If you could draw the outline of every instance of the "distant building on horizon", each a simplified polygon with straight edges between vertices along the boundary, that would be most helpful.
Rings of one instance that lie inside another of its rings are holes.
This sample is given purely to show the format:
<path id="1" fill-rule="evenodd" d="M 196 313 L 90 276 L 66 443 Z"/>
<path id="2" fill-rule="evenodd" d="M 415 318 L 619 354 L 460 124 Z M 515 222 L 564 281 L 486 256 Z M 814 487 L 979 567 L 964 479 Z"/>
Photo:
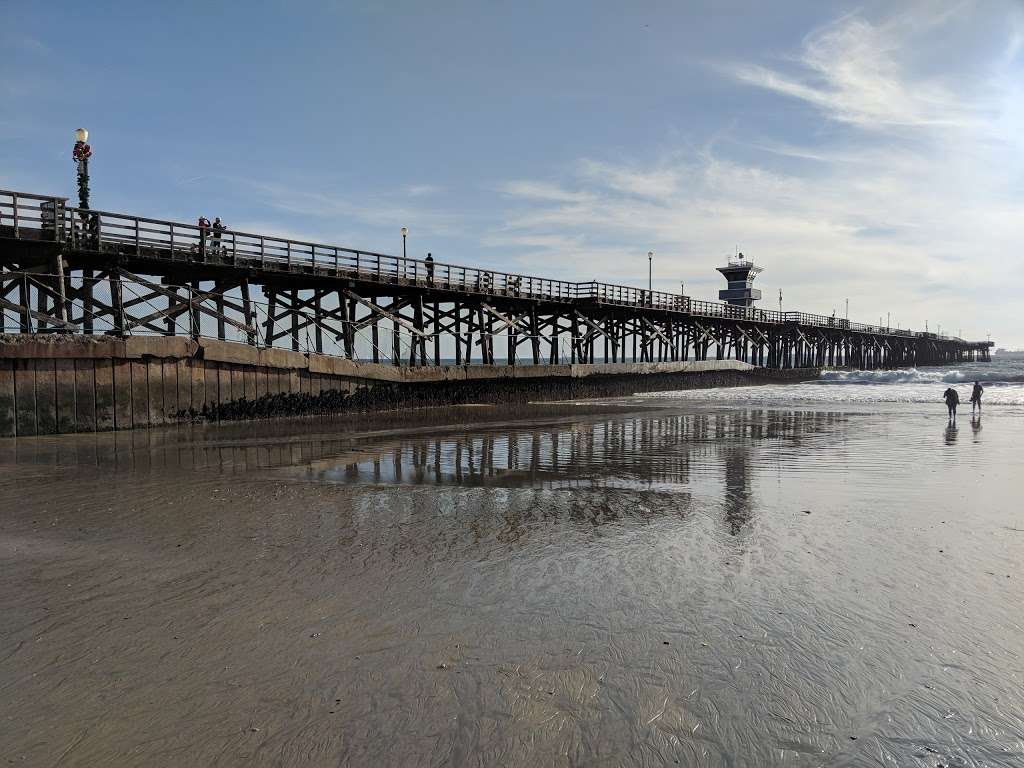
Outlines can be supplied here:
<path id="1" fill-rule="evenodd" d="M 755 266 L 753 260 L 746 258 L 743 253 L 739 253 L 734 257 L 729 257 L 727 265 L 716 269 L 727 279 L 728 287 L 719 291 L 719 299 L 733 306 L 751 307 L 753 302 L 761 299 L 761 290 L 752 287 L 756 275 L 763 271 L 762 267 Z"/>

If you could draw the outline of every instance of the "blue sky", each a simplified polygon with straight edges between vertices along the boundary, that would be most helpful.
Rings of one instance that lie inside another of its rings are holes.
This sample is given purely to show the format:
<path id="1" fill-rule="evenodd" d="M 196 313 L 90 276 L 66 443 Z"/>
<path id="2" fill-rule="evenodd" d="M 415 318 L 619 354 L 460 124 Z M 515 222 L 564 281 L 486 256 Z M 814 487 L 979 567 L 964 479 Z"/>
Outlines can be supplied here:
<path id="1" fill-rule="evenodd" d="M 890 311 L 899 324 L 945 328 L 1024 347 L 1024 265 L 1016 249 L 1024 237 L 1024 116 L 1022 58 L 1024 7 L 1018 2 L 686 2 L 682 3 L 186 3 L 4 3 L 0 42 L 0 187 L 73 196 L 72 130 L 86 126 L 95 152 L 92 168 L 93 207 L 185 220 L 220 215 L 230 226 L 389 252 L 401 251 L 399 227 L 408 225 L 410 254 L 572 279 L 645 284 L 647 250 L 655 250 L 655 287 L 713 299 L 722 280 L 712 268 L 737 246 L 766 267 L 759 284 L 773 309 L 781 287 L 786 308 L 828 314 L 850 300 L 851 318 L 873 323 Z"/>

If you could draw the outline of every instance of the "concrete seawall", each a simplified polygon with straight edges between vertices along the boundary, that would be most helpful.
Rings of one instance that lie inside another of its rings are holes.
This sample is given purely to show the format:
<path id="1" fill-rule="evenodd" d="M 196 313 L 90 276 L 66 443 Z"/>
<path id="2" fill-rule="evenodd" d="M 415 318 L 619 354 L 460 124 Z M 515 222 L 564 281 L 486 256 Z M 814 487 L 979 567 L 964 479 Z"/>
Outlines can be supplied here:
<path id="1" fill-rule="evenodd" d="M 0 336 L 0 437 L 130 429 L 205 420 L 224 420 L 474 402 L 505 402 L 627 395 L 635 392 L 748 384 L 813 378 L 818 372 L 812 369 L 776 371 L 757 368 L 737 361 L 707 361 L 594 365 L 398 367 L 213 340 L 176 337 L 32 336 Z"/>

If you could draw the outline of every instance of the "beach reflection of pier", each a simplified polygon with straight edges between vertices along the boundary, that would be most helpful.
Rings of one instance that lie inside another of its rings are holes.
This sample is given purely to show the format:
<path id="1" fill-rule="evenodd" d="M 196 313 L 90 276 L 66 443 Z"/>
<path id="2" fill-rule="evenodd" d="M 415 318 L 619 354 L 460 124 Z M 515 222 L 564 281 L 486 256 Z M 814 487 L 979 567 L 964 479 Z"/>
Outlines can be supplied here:
<path id="1" fill-rule="evenodd" d="M 772 454 L 764 447 L 800 448 L 812 441 L 832 441 L 844 431 L 835 427 L 845 414 L 752 409 L 737 411 L 680 414 L 661 410 L 588 414 L 582 417 L 517 418 L 515 422 L 478 420 L 475 424 L 418 426 L 410 423 L 395 431 L 367 431 L 347 437 L 318 423 L 264 424 L 236 430 L 162 430 L 12 441 L 0 452 L 0 463 L 109 468 L 117 474 L 198 471 L 237 474 L 274 470 L 294 478 L 321 483 L 373 486 L 451 486 L 548 489 L 601 488 L 677 493 L 676 507 L 687 507 L 690 493 L 722 500 L 731 532 L 738 533 L 752 516 L 757 502 L 752 477 Z"/>
<path id="2" fill-rule="evenodd" d="M 91 465 L 143 471 L 161 467 L 236 472 L 285 467 L 303 468 L 309 478 L 330 482 L 383 484 L 538 485 L 551 487 L 616 483 L 672 486 L 689 483 L 694 473 L 725 470 L 729 487 L 740 487 L 749 473 L 747 451 L 763 441 L 781 441 L 797 446 L 816 435 L 823 437 L 843 414 L 755 410 L 683 414 L 662 412 L 605 414 L 597 417 L 523 420 L 402 429 L 393 433 L 379 430 L 351 436 L 310 423 L 262 424 L 235 432 L 160 430 L 10 441 L 0 447 L 0 462 L 62 466 Z"/>
<path id="3" fill-rule="evenodd" d="M 524 426 L 480 427 L 479 431 L 423 436 L 403 436 L 356 445 L 347 450 L 306 463 L 308 478 L 322 481 L 347 483 L 567 487 L 582 486 L 669 487 L 689 484 L 695 475 L 724 474 L 729 494 L 749 486 L 749 452 L 756 442 L 768 440 L 802 440 L 810 425 L 814 433 L 827 422 L 821 413 L 746 412 L 638 415 L 528 427 Z"/>

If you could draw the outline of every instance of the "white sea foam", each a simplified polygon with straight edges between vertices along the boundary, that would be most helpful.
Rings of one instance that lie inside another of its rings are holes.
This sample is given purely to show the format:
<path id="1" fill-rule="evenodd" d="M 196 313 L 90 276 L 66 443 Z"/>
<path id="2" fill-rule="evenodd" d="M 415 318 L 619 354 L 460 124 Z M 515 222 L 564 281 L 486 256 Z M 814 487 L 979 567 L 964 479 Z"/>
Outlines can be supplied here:
<path id="1" fill-rule="evenodd" d="M 992 363 L 961 364 L 957 366 L 870 371 L 824 371 L 819 379 L 801 383 L 647 394 L 648 398 L 676 398 L 702 402 L 755 404 L 760 406 L 825 403 L 833 404 L 918 403 L 941 408 L 943 392 L 950 386 L 957 390 L 964 405 L 969 411 L 970 385 L 977 380 L 985 387 L 983 402 L 985 407 L 1024 406 L 1024 360 L 998 360 Z"/>
<path id="2" fill-rule="evenodd" d="M 833 371 L 825 371 L 815 383 L 822 384 L 900 384 L 915 383 L 928 384 L 943 383 L 952 384 L 978 381 L 986 383 L 1024 383 L 1024 372 L 1002 368 L 982 369 L 973 366 L 968 370 L 952 369 L 916 369 Z"/>

